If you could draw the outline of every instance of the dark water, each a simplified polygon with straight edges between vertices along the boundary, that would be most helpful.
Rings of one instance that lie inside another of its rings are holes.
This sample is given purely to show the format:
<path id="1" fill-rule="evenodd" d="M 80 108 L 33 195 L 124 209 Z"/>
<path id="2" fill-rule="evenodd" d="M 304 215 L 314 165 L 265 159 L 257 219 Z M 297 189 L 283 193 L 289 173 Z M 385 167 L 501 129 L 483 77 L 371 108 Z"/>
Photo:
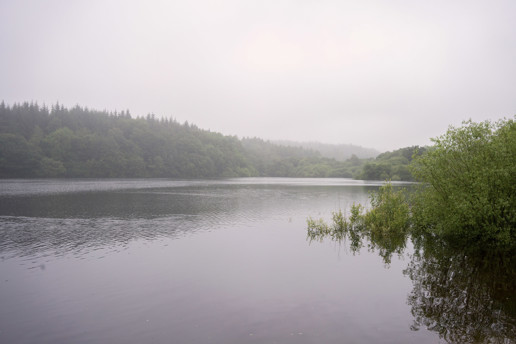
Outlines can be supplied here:
<path id="1" fill-rule="evenodd" d="M 349 208 L 353 202 L 367 203 L 368 192 L 377 188 L 378 184 L 342 179 L 233 179 L 212 181 L 126 180 L 54 180 L 0 181 L 0 343 L 415 343 L 431 343 L 474 339 L 484 342 L 491 338 L 511 344 L 514 340 L 514 313 L 510 282 L 502 283 L 506 290 L 486 288 L 470 258 L 450 255 L 444 258 L 426 257 L 414 251 L 409 241 L 386 262 L 373 242 L 365 242 L 355 253 L 345 245 L 328 240 L 317 242 L 307 240 L 307 216 L 329 218 L 332 210 Z M 471 284 L 476 308 L 489 310 L 480 315 L 464 305 L 464 295 Z M 479 324 L 484 337 L 467 337 L 463 331 L 470 331 L 471 323 Z"/>

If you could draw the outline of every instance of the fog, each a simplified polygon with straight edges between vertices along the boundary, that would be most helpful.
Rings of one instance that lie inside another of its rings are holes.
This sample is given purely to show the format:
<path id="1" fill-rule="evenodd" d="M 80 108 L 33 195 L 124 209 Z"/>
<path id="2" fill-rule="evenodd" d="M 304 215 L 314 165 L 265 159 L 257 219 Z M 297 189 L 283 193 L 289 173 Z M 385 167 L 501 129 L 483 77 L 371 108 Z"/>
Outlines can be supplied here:
<path id="1" fill-rule="evenodd" d="M 350 143 L 383 150 L 430 143 L 428 138 L 443 134 L 449 125 L 457 125 L 469 118 L 478 121 L 516 115 L 516 1 L 239 1 L 227 0 L 205 1 L 5 1 L 0 3 L 0 99 L 8 103 L 31 101 L 49 105 L 58 102 L 66 106 L 80 105 L 101 110 L 130 110 L 133 116 L 151 113 L 193 123 L 202 128 L 242 137 L 253 136 L 275 140 L 318 141 L 328 143 Z"/>

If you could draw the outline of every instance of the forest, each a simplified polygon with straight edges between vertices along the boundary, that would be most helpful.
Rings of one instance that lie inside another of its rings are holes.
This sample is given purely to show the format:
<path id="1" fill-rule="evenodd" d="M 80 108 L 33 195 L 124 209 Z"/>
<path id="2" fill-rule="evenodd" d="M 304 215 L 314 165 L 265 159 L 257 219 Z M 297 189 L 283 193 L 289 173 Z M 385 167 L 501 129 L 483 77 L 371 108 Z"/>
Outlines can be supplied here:
<path id="1" fill-rule="evenodd" d="M 404 181 L 414 181 L 414 178 L 409 167 L 413 159 L 423 154 L 427 151 L 426 147 L 413 146 L 403 148 L 389 152 L 385 152 L 378 155 L 374 160 L 368 161 L 364 164 L 360 172 L 354 176 L 356 179 L 371 180 L 381 180 Z"/>
<path id="2" fill-rule="evenodd" d="M 377 160 L 359 158 L 353 154 L 348 159 L 341 161 L 323 155 L 318 150 L 292 145 L 282 145 L 256 138 L 239 138 L 201 129 L 187 122 L 180 123 L 170 118 L 159 118 L 152 114 L 142 117 L 133 117 L 128 110 L 118 112 L 98 111 L 78 106 L 66 108 L 58 103 L 49 107 L 27 102 L 10 106 L 2 102 L 0 106 L 0 178 L 66 177 L 70 178 L 111 177 L 213 178 L 222 177 L 351 177 L 369 179 L 384 179 L 385 173 L 364 173 L 364 167 L 378 164 Z M 412 176 L 398 172 L 399 168 L 390 166 L 389 172 L 396 171 L 392 178 L 410 180 Z M 382 166 L 395 163 L 406 163 L 404 159 L 381 161 Z"/>
<path id="3" fill-rule="evenodd" d="M 117 112 L 98 111 L 78 106 L 69 109 L 59 104 L 48 107 L 26 102 L 10 106 L 0 102 L 0 178 L 62 177 L 147 177 L 180 178 L 255 177 L 338 177 L 371 180 L 414 180 L 408 168 L 415 153 L 420 155 L 426 148 L 410 147 L 379 154 L 375 159 L 369 157 L 376 151 L 357 146 L 312 144 L 290 142 L 282 144 L 255 138 L 239 138 L 201 129 L 187 122 L 181 123 L 169 118 L 157 118 L 154 114 L 133 118 L 128 110 Z"/>

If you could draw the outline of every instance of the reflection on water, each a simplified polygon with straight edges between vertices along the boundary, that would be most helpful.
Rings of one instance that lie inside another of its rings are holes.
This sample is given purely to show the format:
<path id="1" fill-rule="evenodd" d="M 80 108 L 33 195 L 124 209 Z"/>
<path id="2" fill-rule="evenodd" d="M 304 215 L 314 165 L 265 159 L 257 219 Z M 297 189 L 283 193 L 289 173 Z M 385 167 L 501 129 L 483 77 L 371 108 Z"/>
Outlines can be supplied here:
<path id="1" fill-rule="evenodd" d="M 408 237 L 405 231 L 398 232 L 396 231 L 387 232 L 379 230 L 373 231 L 368 228 L 361 223 L 354 222 L 352 219 L 348 221 L 342 211 L 332 213 L 333 225 L 328 225 L 323 219 L 315 220 L 308 218 L 308 233 L 307 237 L 310 242 L 315 241 L 322 241 L 328 237 L 340 244 L 348 246 L 351 253 L 356 254 L 360 252 L 364 246 L 367 246 L 368 251 L 377 253 L 382 259 L 387 266 L 391 263 L 392 257 L 395 254 L 400 257 L 404 254 Z"/>
<path id="2" fill-rule="evenodd" d="M 516 343 L 516 252 L 486 252 L 480 248 L 461 248 L 453 247 L 432 237 L 419 236 L 412 238 L 416 249 L 410 256 L 410 263 L 403 273 L 411 279 L 414 287 L 407 298 L 414 320 L 411 330 L 416 331 L 425 328 L 438 333 L 440 338 L 450 343 Z M 346 246 L 354 253 L 358 253 L 365 244 L 370 251 L 381 256 L 385 264 L 390 265 L 393 254 L 402 255 L 406 248 L 406 243 L 410 239 L 407 233 L 376 231 L 371 231 L 362 226 L 342 226 L 337 230 L 328 227 L 324 222 L 314 223 L 309 221 L 308 240 L 322 240 L 326 235 Z"/>
<path id="3" fill-rule="evenodd" d="M 337 178 L 327 178 L 323 179 L 313 178 L 233 178 L 235 179 L 212 180 L 180 180 L 158 179 L 20 179 L 0 180 L 0 196 L 35 195 L 46 195 L 68 193 L 109 191 L 126 190 L 163 189 L 172 188 L 220 187 L 248 185 L 261 186 L 287 186 L 291 187 L 300 186 L 330 186 L 334 187 L 351 186 L 377 186 L 382 185 L 382 182 L 374 181 L 366 181 Z M 404 184 L 402 181 L 398 184 Z M 395 184 L 399 182 L 391 182 Z"/>
<path id="4" fill-rule="evenodd" d="M 367 191 L 379 184 L 341 179 L 320 180 L 316 179 L 250 178 L 221 180 L 107 180 L 0 180 L 0 251 L 3 257 L 37 255 L 45 252 L 58 255 L 69 254 L 80 255 L 96 248 L 117 245 L 123 247 L 133 240 L 142 239 L 173 238 L 223 227 L 248 224 L 268 218 L 303 217 L 310 210 L 308 200 L 316 201 L 322 212 L 348 203 L 352 199 L 364 199 Z"/>
<path id="5" fill-rule="evenodd" d="M 355 255 L 340 251 L 333 243 L 306 244 L 306 216 L 328 217 L 333 210 L 349 208 L 354 202 L 367 203 L 368 191 L 377 189 L 378 184 L 344 179 L 250 179 L 176 181 L 170 180 L 50 180 L 0 181 L 0 342 L 4 343 L 171 343 L 387 343 L 437 343 L 439 338 L 451 342 L 515 342 L 514 256 L 478 258 L 422 241 L 413 250 L 410 237 L 352 231 L 340 237 Z M 390 268 L 384 269 L 381 260 Z"/>
<path id="6" fill-rule="evenodd" d="M 135 220 L 130 221 L 113 218 L 103 218 L 81 219 L 25 217 L 0 217 L 0 221 L 2 228 L 0 232 L 0 252 L 4 252 L 2 257 L 7 258 L 14 256 L 37 256 L 49 252 L 54 255 L 59 256 L 69 254 L 77 256 L 96 248 L 103 247 L 111 243 L 115 243 L 119 246 L 123 247 L 133 240 L 140 238 L 152 239 L 165 235 L 171 237 L 180 236 L 186 232 L 193 233 L 202 228 L 199 224 L 194 225 L 191 216 L 180 216 L 151 219 L 145 221 Z"/>
<path id="7" fill-rule="evenodd" d="M 516 341 L 516 263 L 514 254 L 502 253 L 490 253 L 479 251 L 451 249 L 432 240 L 426 240 L 413 255 L 411 262 L 405 272 L 413 282 L 414 287 L 408 299 L 415 320 L 414 329 L 424 326 L 436 332 L 449 343 L 506 343 Z"/>
<path id="8" fill-rule="evenodd" d="M 343 254 L 336 258 L 333 244 L 307 245 L 305 234 L 306 214 L 325 216 L 333 210 L 347 207 L 355 201 L 366 202 L 369 190 L 376 189 L 378 184 L 350 180 L 270 179 L 185 181 L 159 180 L 98 180 L 0 181 L 0 343 L 224 343 L 372 343 L 435 343 L 436 335 L 428 331 L 410 331 L 411 315 L 405 300 L 411 282 L 401 274 L 405 264 L 394 259 L 389 271 L 377 266 L 377 257 L 367 252 L 356 256 Z"/>

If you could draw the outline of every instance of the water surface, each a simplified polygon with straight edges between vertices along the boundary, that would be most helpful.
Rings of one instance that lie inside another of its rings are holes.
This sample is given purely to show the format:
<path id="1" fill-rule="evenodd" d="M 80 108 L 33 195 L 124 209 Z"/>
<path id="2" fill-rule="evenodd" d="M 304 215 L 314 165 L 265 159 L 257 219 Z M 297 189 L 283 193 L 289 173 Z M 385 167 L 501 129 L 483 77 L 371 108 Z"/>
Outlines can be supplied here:
<path id="1" fill-rule="evenodd" d="M 417 267 L 411 266 L 411 248 L 393 257 L 389 264 L 366 244 L 357 253 L 329 240 L 314 242 L 307 241 L 306 222 L 307 216 L 329 218 L 333 210 L 349 208 L 353 202 L 367 203 L 368 193 L 380 184 L 346 179 L 249 179 L 179 181 L 167 180 L 14 180 L 0 181 L 0 343 L 244 343 L 436 343 L 444 338 L 435 329 L 414 325 L 414 284 L 407 271 L 417 274 Z"/>

